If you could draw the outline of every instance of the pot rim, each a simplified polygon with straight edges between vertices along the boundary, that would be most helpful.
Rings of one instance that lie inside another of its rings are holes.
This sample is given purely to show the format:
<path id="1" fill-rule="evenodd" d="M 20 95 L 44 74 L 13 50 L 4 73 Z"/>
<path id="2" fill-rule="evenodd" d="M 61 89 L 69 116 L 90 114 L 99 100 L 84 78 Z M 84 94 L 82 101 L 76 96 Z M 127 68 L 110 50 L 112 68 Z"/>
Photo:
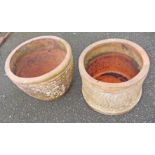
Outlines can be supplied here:
<path id="1" fill-rule="evenodd" d="M 26 41 L 25 41 L 20 44 L 14 49 L 12 51 L 8 56 L 5 63 L 5 69 L 6 75 L 14 81 L 18 82 L 19 83 L 28 83 L 26 84 L 33 83 L 37 83 L 43 81 L 44 81 L 49 78 L 54 77 L 59 73 L 68 65 L 72 55 L 71 48 L 70 44 L 68 42 L 61 38 L 56 36 L 52 36 L 48 35 L 50 36 L 43 36 L 35 37 Z M 57 67 L 50 71 L 40 76 L 28 78 L 20 77 L 15 75 L 11 70 L 10 66 L 10 62 L 12 58 L 17 51 L 19 49 L 25 45 L 31 42 L 38 40 L 40 40 L 41 39 L 52 39 L 56 40 L 60 42 L 65 46 L 66 50 L 66 54 L 64 59 Z"/>
<path id="2" fill-rule="evenodd" d="M 99 86 L 99 87 L 110 88 L 119 88 L 128 87 L 136 83 L 144 78 L 147 74 L 149 70 L 150 65 L 150 61 L 148 56 L 145 50 L 139 45 L 131 41 L 125 39 L 113 38 L 111 39 L 107 39 L 98 41 L 91 44 L 84 49 L 81 54 L 79 58 L 79 69 L 81 76 L 85 78 L 93 84 Z M 119 83 L 111 83 L 99 81 L 90 76 L 87 72 L 85 68 L 84 61 L 86 54 L 89 53 L 90 50 L 99 45 L 105 44 L 108 43 L 124 43 L 129 45 L 135 48 L 138 53 L 141 57 L 143 62 L 142 64 L 142 68 L 140 70 L 138 74 L 131 79 L 125 82 Z"/>

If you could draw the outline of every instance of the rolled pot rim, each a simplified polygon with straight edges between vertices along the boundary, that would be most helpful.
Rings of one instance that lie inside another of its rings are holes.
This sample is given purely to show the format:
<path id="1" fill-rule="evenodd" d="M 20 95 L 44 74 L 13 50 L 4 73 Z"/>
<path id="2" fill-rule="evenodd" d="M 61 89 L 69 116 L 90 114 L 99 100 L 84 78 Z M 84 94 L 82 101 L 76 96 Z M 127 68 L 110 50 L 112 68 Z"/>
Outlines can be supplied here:
<path id="1" fill-rule="evenodd" d="M 40 82 L 45 81 L 45 80 L 53 77 L 53 78 L 58 74 L 68 65 L 72 55 L 71 51 L 71 47 L 69 43 L 65 40 L 59 37 L 55 36 L 50 36 L 51 35 L 47 36 L 43 36 L 35 37 L 26 41 L 25 41 L 20 44 L 14 49 L 12 51 L 8 56 L 5 63 L 5 69 L 6 75 L 14 81 L 18 82 L 19 83 L 28 83 L 26 84 L 32 83 L 36 83 Z M 41 39 L 52 39 L 62 42 L 66 49 L 66 54 L 64 59 L 57 67 L 50 71 L 40 76 L 28 78 L 21 77 L 17 76 L 11 71 L 10 64 L 12 58 L 17 51 L 19 49 L 25 45 L 31 42 L 38 40 L 40 40 Z"/>
<path id="2" fill-rule="evenodd" d="M 98 87 L 115 88 L 119 88 L 128 87 L 136 83 L 142 79 L 146 76 L 149 70 L 150 65 L 150 61 L 148 56 L 145 50 L 139 45 L 129 40 L 116 38 L 114 38 L 110 39 L 100 40 L 91 44 L 84 49 L 81 54 L 79 58 L 79 70 L 82 77 L 83 77 L 89 81 L 93 84 L 100 86 Z M 87 72 L 85 68 L 84 61 L 86 55 L 90 50 L 99 45 L 105 44 L 107 43 L 124 43 L 129 45 L 133 47 L 134 47 L 141 57 L 143 62 L 142 64 L 142 68 L 140 70 L 138 74 L 131 79 L 125 82 L 119 83 L 111 83 L 99 81 L 90 76 Z"/>

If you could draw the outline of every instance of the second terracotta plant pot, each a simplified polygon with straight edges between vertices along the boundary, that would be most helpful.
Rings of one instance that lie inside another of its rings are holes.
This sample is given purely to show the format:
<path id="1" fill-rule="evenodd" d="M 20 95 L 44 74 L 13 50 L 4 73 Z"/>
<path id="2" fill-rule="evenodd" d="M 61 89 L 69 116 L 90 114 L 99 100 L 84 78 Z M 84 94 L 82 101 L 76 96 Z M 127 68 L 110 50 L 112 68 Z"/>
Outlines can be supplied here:
<path id="1" fill-rule="evenodd" d="M 141 97 L 142 93 L 142 86 L 145 79 L 147 75 L 149 70 L 150 62 L 147 54 L 144 49 L 135 43 L 127 40 L 121 39 L 108 39 L 106 40 L 102 40 L 94 43 L 87 47 L 81 54 L 79 60 L 79 70 L 81 75 L 82 81 L 82 92 L 85 99 L 89 106 L 93 108 L 94 110 L 104 114 L 113 115 L 122 114 L 130 110 L 137 104 Z"/>
<path id="2" fill-rule="evenodd" d="M 9 55 L 6 61 L 5 68 L 6 73 L 9 78 L 22 90 L 29 95 L 35 98 L 42 100 L 52 100 L 57 98 L 63 95 L 68 89 L 70 85 L 72 80 L 73 66 L 73 60 L 71 48 L 69 44 L 63 39 L 55 36 L 42 36 L 35 38 L 31 39 L 21 44 L 12 51 Z"/>

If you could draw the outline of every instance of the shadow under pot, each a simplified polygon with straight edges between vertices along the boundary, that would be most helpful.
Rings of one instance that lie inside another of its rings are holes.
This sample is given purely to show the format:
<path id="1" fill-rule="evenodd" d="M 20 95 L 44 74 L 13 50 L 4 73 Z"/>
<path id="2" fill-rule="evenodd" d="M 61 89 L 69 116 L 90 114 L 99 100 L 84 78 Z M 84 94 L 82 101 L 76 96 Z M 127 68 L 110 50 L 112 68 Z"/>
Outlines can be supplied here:
<path id="1" fill-rule="evenodd" d="M 54 36 L 42 36 L 35 38 L 31 39 L 21 44 L 12 51 L 9 55 L 6 61 L 5 66 L 5 71 L 7 75 L 12 81 L 14 83 L 22 90 L 29 95 L 35 98 L 42 100 L 52 100 L 57 98 L 63 95 L 68 89 L 70 85 L 72 80 L 73 68 L 73 59 L 70 45 L 66 41 L 61 38 Z"/>
<path id="2" fill-rule="evenodd" d="M 137 104 L 141 97 L 142 93 L 142 86 L 145 79 L 147 75 L 149 70 L 150 62 L 147 54 L 144 49 L 135 43 L 127 40 L 121 39 L 108 39 L 106 40 L 102 40 L 94 43 L 88 46 L 81 54 L 79 60 L 79 70 L 81 75 L 82 83 L 82 91 L 84 98 L 90 107 L 91 107 L 96 111 L 104 114 L 113 115 L 122 114 L 130 110 Z"/>

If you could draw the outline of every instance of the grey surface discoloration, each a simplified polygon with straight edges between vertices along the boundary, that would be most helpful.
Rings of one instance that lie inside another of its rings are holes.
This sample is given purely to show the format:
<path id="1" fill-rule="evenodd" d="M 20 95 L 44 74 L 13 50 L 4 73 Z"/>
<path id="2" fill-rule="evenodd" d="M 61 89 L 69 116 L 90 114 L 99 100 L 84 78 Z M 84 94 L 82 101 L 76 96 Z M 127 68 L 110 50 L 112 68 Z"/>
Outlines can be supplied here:
<path id="1" fill-rule="evenodd" d="M 11 34 L 7 41 L 0 47 L 0 111 L 0 122 L 155 122 L 155 33 L 79 33 L 74 33 L 15 33 Z M 128 39 L 137 43 L 143 47 L 148 53 L 151 62 L 150 71 L 148 76 L 144 83 L 143 89 L 143 93 L 142 97 L 140 101 L 133 110 L 126 114 L 119 116 L 106 116 L 98 113 L 92 110 L 85 102 L 82 96 L 81 89 L 81 81 L 78 69 L 78 59 L 81 51 L 91 43 L 103 39 L 107 39 L 109 38 L 119 38 Z M 63 38 L 71 44 L 74 58 L 74 77 L 73 82 L 69 90 L 66 95 L 54 101 L 50 102 L 40 101 L 33 98 L 25 94 L 20 90 L 5 76 L 4 67 L 5 61 L 10 51 L 22 42 L 26 40 L 41 35 L 55 35 Z"/>

